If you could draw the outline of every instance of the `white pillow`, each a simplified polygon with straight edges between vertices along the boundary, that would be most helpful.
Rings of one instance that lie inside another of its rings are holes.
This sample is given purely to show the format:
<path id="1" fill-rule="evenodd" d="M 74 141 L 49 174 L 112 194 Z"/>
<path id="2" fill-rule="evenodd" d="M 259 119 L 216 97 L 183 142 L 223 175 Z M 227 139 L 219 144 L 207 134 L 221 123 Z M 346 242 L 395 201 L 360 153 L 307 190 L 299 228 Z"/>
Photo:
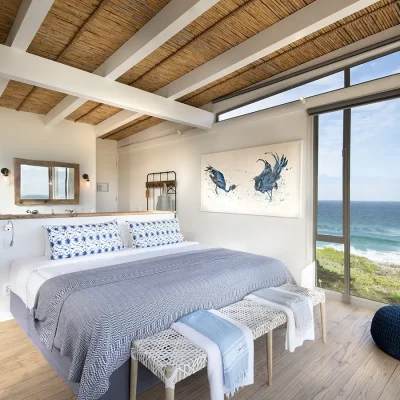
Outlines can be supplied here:
<path id="1" fill-rule="evenodd" d="M 118 224 L 118 225 L 120 232 L 121 237 L 125 248 L 130 248 L 132 247 L 131 243 L 130 234 L 126 224 Z M 50 245 L 47 229 L 44 229 L 45 241 L 45 258 L 46 256 L 49 260 L 50 259 L 52 251 Z"/>
<path id="2" fill-rule="evenodd" d="M 126 221 L 130 232 L 132 245 L 133 248 L 144 248 L 179 243 L 185 241 L 180 229 L 178 218 L 173 219 L 141 222 L 137 221 Z"/>
<path id="3" fill-rule="evenodd" d="M 119 232 L 117 220 L 95 224 L 90 224 L 42 226 L 47 231 L 48 241 L 51 253 L 50 259 L 65 259 L 74 257 L 119 251 L 124 249 L 124 245 Z"/>

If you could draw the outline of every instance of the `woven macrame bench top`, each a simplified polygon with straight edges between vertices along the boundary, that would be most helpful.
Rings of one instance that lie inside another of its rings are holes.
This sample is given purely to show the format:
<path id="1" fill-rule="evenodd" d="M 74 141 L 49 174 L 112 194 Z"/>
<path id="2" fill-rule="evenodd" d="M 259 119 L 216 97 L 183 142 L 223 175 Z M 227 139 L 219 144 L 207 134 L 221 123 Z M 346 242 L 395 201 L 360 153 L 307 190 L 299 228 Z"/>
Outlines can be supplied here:
<path id="1" fill-rule="evenodd" d="M 132 346 L 131 357 L 139 361 L 170 388 L 174 388 L 175 384 L 194 374 L 207 366 L 207 354 L 201 349 L 177 332 L 172 329 L 168 329 L 153 336 L 140 340 L 134 341 Z M 249 327 L 253 334 L 254 340 L 262 336 L 285 323 L 287 319 L 285 313 L 273 309 L 249 300 L 243 300 L 218 310 L 223 314 Z M 320 291 L 302 288 L 295 285 L 288 284 L 280 286 L 286 290 L 304 295 L 311 298 L 314 306 L 325 301 L 325 294 Z M 174 371 L 172 377 L 167 377 L 167 367 L 172 367 Z"/>

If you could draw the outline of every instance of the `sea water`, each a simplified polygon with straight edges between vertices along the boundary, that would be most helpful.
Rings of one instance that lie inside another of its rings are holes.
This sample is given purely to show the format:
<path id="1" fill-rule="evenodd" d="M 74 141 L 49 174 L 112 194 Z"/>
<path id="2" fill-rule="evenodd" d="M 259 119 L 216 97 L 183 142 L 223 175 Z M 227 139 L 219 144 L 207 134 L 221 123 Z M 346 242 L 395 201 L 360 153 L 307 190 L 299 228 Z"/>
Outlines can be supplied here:
<path id="1" fill-rule="evenodd" d="M 350 219 L 351 253 L 354 254 L 367 257 L 376 262 L 384 262 L 400 265 L 400 202 L 381 202 L 355 201 L 350 204 Z M 318 206 L 318 234 L 327 235 L 342 236 L 342 202 L 338 201 L 319 201 Z M 343 245 L 328 244 L 323 242 L 318 242 L 316 247 L 320 248 L 328 246 L 343 250 Z"/>

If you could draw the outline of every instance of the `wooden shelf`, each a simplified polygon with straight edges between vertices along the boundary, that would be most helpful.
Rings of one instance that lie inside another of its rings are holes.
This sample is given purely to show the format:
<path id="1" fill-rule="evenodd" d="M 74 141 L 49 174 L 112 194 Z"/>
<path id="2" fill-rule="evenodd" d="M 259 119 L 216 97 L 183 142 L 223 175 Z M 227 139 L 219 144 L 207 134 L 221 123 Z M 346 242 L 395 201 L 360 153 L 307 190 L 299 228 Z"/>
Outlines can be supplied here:
<path id="1" fill-rule="evenodd" d="M 146 182 L 146 188 L 155 188 L 159 187 L 162 188 L 166 183 L 167 188 L 170 187 L 176 187 L 176 180 L 171 180 L 167 181 L 162 181 Z"/>
<path id="2" fill-rule="evenodd" d="M 8 214 L 0 215 L 0 220 L 7 220 L 36 219 L 59 218 L 65 218 L 88 217 L 111 216 L 136 215 L 161 214 L 174 214 L 174 211 L 138 211 L 136 212 L 127 212 L 95 213 L 74 213 L 70 214 L 66 213 L 62 214 L 34 214 L 36 215 L 28 214 Z"/>

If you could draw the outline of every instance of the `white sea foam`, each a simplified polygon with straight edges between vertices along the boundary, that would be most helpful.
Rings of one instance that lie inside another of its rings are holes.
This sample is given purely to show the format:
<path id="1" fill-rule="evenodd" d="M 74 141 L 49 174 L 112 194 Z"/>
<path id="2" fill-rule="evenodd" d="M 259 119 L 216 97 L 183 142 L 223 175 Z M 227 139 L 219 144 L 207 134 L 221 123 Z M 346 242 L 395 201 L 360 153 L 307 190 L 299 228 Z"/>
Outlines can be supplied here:
<path id="1" fill-rule="evenodd" d="M 369 249 L 365 251 L 358 250 L 351 246 L 350 249 L 351 254 L 359 256 L 365 257 L 375 262 L 382 263 L 386 263 L 395 264 L 400 266 L 400 252 L 380 252 L 375 250 Z M 344 246 L 340 244 L 318 242 L 317 248 L 322 248 L 329 247 L 339 251 L 344 251 Z"/>

